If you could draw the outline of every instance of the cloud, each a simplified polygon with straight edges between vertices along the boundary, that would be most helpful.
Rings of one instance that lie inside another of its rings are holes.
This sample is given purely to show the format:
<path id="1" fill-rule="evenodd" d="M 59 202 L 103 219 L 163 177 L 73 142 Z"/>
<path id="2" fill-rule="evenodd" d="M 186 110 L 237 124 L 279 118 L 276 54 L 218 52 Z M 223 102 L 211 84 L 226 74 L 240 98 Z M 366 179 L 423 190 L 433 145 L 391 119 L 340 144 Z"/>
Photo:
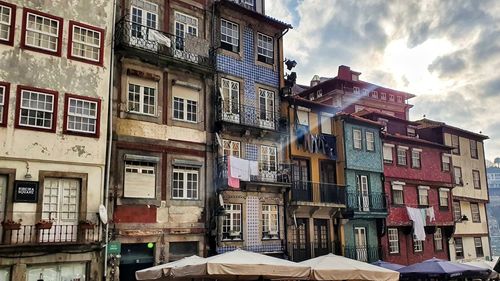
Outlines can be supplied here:
<path id="1" fill-rule="evenodd" d="M 440 77 L 452 77 L 458 74 L 466 68 L 466 63 L 465 59 L 461 56 L 460 52 L 451 55 L 438 57 L 427 69 L 431 72 L 437 72 Z"/>

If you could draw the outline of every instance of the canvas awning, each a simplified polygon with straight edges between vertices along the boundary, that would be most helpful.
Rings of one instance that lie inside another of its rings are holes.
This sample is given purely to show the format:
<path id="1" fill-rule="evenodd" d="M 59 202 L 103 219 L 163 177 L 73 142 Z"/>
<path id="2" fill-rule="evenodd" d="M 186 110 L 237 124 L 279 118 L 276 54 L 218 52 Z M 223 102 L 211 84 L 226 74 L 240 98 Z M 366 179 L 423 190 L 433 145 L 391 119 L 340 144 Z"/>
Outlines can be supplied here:
<path id="1" fill-rule="evenodd" d="M 332 254 L 322 256 L 298 263 L 311 267 L 311 274 L 310 279 L 315 280 L 367 280 L 390 281 L 399 281 L 399 273 L 395 271 L 384 268 L 359 261 Z"/>
<path id="2" fill-rule="evenodd" d="M 161 280 L 161 278 L 165 277 L 165 279 L 170 276 L 170 272 L 171 268 L 178 266 L 182 266 L 187 264 L 191 264 L 205 259 L 198 256 L 190 256 L 177 261 L 172 262 L 152 267 L 137 271 L 136 271 L 135 275 L 137 280 Z"/>
<path id="3" fill-rule="evenodd" d="M 233 280 L 240 279 L 245 279 L 245 280 L 262 278 L 267 279 L 308 279 L 310 272 L 310 267 L 286 260 L 248 251 L 239 249 L 232 251 L 217 255 L 182 266 L 177 266 L 170 269 L 171 277 L 176 278 L 186 278 L 209 277 L 220 279 L 229 279 Z"/>

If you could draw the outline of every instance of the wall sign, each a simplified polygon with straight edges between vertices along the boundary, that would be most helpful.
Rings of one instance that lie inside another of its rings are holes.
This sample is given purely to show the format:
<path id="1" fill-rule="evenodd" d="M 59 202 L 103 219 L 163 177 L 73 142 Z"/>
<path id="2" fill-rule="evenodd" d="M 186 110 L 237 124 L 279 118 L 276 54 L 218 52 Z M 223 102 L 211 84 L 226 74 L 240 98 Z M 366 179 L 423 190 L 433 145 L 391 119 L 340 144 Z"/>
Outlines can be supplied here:
<path id="1" fill-rule="evenodd" d="M 39 182 L 31 181 L 15 181 L 14 186 L 14 202 L 18 202 L 37 203 L 38 198 Z"/>

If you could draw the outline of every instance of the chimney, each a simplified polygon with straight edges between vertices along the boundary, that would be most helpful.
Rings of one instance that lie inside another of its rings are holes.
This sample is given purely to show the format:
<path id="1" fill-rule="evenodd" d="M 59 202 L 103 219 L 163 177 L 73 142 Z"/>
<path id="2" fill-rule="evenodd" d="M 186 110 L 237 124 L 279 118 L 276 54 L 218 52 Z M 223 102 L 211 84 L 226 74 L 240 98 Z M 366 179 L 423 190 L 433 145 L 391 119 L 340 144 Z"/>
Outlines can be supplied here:
<path id="1" fill-rule="evenodd" d="M 338 78 L 344 80 L 351 81 L 352 77 L 350 68 L 349 66 L 341 65 L 338 69 Z"/>
<path id="2" fill-rule="evenodd" d="M 311 81 L 310 84 L 311 87 L 313 87 L 319 84 L 320 82 L 320 77 L 318 75 L 314 75 L 314 76 Z"/>

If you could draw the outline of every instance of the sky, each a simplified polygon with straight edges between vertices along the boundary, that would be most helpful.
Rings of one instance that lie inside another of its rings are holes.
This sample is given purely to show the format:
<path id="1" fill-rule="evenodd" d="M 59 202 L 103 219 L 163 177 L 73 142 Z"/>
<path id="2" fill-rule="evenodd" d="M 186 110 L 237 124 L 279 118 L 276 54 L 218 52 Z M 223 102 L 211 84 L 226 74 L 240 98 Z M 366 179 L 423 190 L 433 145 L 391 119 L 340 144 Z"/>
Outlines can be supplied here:
<path id="1" fill-rule="evenodd" d="M 340 64 L 362 73 L 359 79 L 383 86 L 412 93 L 417 96 L 409 101 L 415 105 L 409 114 L 412 120 L 420 119 L 424 116 L 475 132 L 481 132 L 491 138 L 485 142 L 486 159 L 491 160 L 500 156 L 500 1 L 496 0 L 307 0 L 266 0 L 266 14 L 291 24 L 295 27 L 285 35 L 285 57 L 296 60 L 298 64 L 294 70 L 298 76 L 298 83 L 308 85 L 315 74 L 325 77 L 335 77 Z"/>

